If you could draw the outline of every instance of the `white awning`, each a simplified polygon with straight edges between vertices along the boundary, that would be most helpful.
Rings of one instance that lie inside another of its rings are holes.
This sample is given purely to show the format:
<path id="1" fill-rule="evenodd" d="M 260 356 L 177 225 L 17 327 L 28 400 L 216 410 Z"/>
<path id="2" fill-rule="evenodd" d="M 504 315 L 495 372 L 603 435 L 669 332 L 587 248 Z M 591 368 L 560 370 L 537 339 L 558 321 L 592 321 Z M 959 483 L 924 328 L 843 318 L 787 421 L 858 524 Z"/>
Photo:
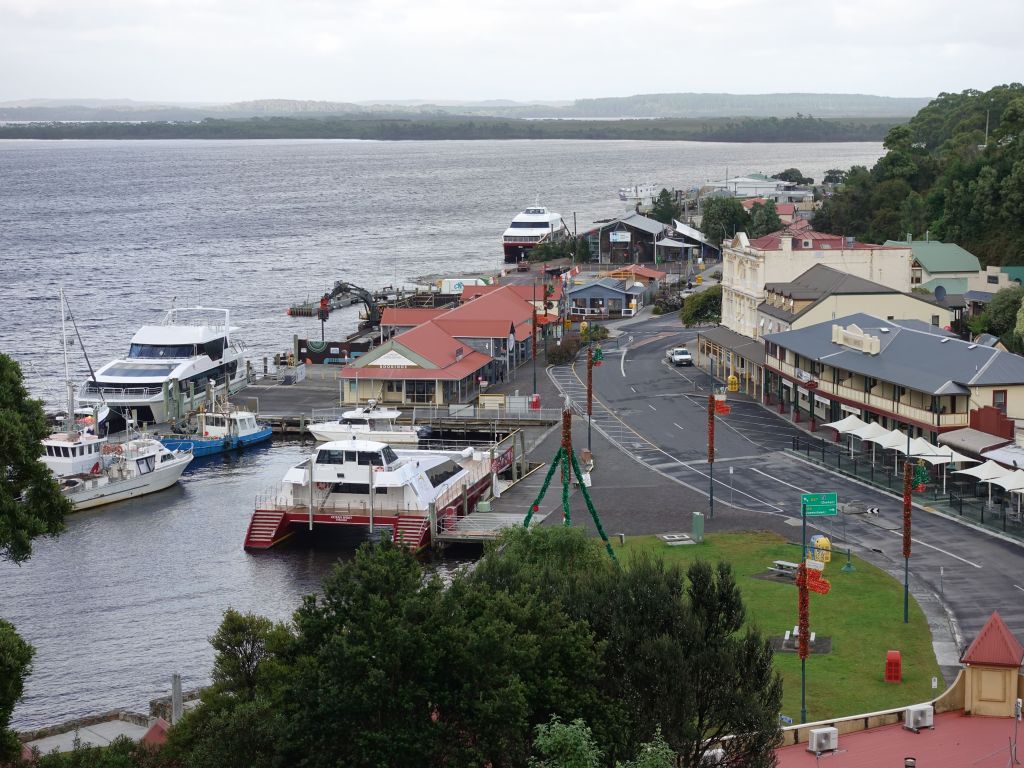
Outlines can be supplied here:
<path id="1" fill-rule="evenodd" d="M 668 238 L 665 238 L 656 242 L 656 246 L 675 248 L 698 248 L 701 246 L 685 243 L 685 242 L 673 240 Z"/>
<path id="2" fill-rule="evenodd" d="M 980 481 L 986 482 L 1012 474 L 1011 471 L 993 461 L 988 461 L 979 466 L 967 469 L 959 470 L 955 470 L 952 474 L 964 474 L 974 477 Z"/>
<path id="3" fill-rule="evenodd" d="M 894 429 L 876 437 L 866 439 L 877 444 L 881 447 L 887 449 L 893 449 L 903 453 L 907 453 L 907 444 L 909 439 L 906 434 Z"/>
<path id="4" fill-rule="evenodd" d="M 841 434 L 844 434 L 868 426 L 868 424 L 855 415 L 850 415 L 840 420 L 823 425 L 825 427 L 834 429 Z"/>
<path id="5" fill-rule="evenodd" d="M 865 426 L 851 431 L 850 434 L 864 441 L 870 441 L 880 436 L 889 434 L 888 430 L 884 429 L 878 422 L 871 422 Z"/>
<path id="6" fill-rule="evenodd" d="M 1003 477 L 989 481 L 1009 491 L 1013 491 L 1024 492 L 1024 470 L 1018 469 Z"/>

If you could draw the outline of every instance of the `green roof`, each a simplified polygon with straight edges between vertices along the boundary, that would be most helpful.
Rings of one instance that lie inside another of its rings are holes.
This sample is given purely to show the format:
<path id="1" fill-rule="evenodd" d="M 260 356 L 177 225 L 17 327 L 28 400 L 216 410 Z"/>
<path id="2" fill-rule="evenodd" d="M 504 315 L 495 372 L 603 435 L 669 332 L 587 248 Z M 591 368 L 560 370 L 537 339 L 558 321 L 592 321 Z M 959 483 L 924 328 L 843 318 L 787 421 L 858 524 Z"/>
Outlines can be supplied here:
<path id="1" fill-rule="evenodd" d="M 937 277 L 914 287 L 924 288 L 934 294 L 935 289 L 940 286 L 944 288 L 947 294 L 962 294 L 966 292 L 968 280 L 967 278 L 947 278 Z"/>
<path id="2" fill-rule="evenodd" d="M 1024 266 L 1004 266 L 1000 268 L 1003 273 L 1007 274 L 1010 280 L 1024 283 Z"/>
<path id="3" fill-rule="evenodd" d="M 981 268 L 978 258 L 955 243 L 945 243 L 934 241 L 913 241 L 908 244 L 915 258 L 929 274 L 956 272 L 979 272 Z M 884 246 L 908 246 L 906 241 L 887 240 Z"/>

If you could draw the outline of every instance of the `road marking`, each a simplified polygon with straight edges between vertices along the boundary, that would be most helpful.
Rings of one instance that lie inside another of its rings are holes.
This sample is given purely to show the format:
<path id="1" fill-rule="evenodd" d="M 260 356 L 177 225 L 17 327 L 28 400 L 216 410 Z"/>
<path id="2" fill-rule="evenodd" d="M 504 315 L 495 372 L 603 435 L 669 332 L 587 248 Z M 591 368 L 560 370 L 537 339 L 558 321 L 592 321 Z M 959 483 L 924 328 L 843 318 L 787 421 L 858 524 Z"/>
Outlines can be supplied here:
<path id="1" fill-rule="evenodd" d="M 1019 590 L 1024 591 L 1024 587 L 1014 584 L 1013 586 Z"/>
<path id="2" fill-rule="evenodd" d="M 648 403 L 648 405 L 651 409 L 655 411 L 657 410 L 652 404 Z"/>
<path id="3" fill-rule="evenodd" d="M 750 467 L 749 469 L 784 485 L 788 486 L 805 494 L 810 492 L 803 489 L 790 483 L 781 480 L 760 470 L 755 467 Z"/>
<path id="4" fill-rule="evenodd" d="M 636 391 L 635 387 L 631 386 L 630 387 L 631 391 L 634 393 L 636 393 Z"/>
<path id="5" fill-rule="evenodd" d="M 681 430 L 684 430 L 684 428 L 680 425 L 679 424 L 674 422 L 674 426 L 675 426 Z"/>
<path id="6" fill-rule="evenodd" d="M 982 566 L 950 552 L 915 538 L 911 537 L 912 541 L 935 550 L 981 570 Z M 902 537 L 902 531 L 897 530 L 893 530 L 890 532 L 897 536 Z"/>
<path id="7" fill-rule="evenodd" d="M 620 362 L 620 369 L 622 377 L 626 377 L 625 371 L 624 367 L 626 359 L 626 354 L 628 350 L 628 346 L 622 350 L 622 354 Z"/>

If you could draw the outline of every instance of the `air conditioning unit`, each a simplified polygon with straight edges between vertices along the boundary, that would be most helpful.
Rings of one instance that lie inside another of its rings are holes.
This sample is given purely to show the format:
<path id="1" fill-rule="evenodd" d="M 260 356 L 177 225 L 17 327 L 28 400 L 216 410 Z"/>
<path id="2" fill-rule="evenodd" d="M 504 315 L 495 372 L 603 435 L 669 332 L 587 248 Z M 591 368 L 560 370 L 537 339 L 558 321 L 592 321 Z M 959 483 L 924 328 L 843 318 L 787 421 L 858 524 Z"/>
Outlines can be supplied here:
<path id="1" fill-rule="evenodd" d="M 934 728 L 934 710 L 932 705 L 924 704 L 910 706 L 905 710 L 904 721 L 904 727 L 910 730 L 917 732 L 922 728 Z"/>
<path id="2" fill-rule="evenodd" d="M 807 751 L 817 754 L 829 751 L 835 751 L 838 747 L 838 729 L 834 727 L 828 727 L 810 730 Z"/>
<path id="3" fill-rule="evenodd" d="M 724 749 L 719 747 L 708 750 L 704 755 L 701 761 L 701 766 L 718 766 L 723 764 L 725 759 L 725 754 Z"/>

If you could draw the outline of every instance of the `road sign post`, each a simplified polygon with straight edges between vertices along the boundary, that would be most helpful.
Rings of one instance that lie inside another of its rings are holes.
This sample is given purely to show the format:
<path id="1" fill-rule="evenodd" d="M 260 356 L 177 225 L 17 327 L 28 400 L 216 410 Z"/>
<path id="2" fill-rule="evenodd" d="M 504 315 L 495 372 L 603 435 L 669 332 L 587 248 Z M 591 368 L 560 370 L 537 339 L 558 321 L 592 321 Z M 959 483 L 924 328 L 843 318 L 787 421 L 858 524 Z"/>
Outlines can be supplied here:
<path id="1" fill-rule="evenodd" d="M 831 586 L 817 575 L 817 570 L 812 578 L 808 576 L 807 559 L 807 540 L 806 535 L 807 517 L 835 516 L 837 512 L 837 494 L 833 492 L 801 494 L 802 550 L 803 559 L 797 574 L 799 642 L 798 651 L 801 661 L 801 723 L 805 723 L 807 715 L 806 704 L 806 657 L 809 652 L 809 606 L 808 591 L 812 590 L 821 594 L 826 594 Z"/>

